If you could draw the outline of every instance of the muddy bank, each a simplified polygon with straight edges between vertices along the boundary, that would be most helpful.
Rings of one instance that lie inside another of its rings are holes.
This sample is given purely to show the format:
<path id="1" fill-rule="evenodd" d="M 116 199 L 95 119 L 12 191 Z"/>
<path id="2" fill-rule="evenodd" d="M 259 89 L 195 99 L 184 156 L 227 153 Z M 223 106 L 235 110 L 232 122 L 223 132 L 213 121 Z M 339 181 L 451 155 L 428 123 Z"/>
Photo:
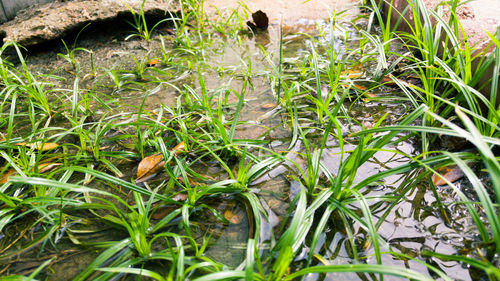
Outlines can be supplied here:
<path id="1" fill-rule="evenodd" d="M 55 2 L 28 8 L 18 13 L 15 19 L 0 25 L 0 36 L 4 42 L 13 41 L 25 46 L 31 46 L 62 37 L 71 32 L 75 32 L 90 23 L 98 23 L 107 22 L 120 17 L 131 18 L 130 8 L 137 13 L 140 9 L 140 1 L 127 0 L 129 1 L 111 0 L 94 1 L 92 0 L 80 0 L 82 1 L 62 2 Z M 149 0 L 144 4 L 143 11 L 149 19 L 156 18 L 165 18 L 179 10 L 180 5 L 178 1 Z"/>

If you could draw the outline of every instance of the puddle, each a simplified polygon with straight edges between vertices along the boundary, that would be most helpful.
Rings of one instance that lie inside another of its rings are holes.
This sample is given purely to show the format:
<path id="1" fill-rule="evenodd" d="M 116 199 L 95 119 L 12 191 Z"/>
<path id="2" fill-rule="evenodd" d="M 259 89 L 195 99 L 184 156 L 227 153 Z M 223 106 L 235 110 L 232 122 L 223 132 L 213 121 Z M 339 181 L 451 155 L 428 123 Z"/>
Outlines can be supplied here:
<path id="1" fill-rule="evenodd" d="M 160 29 L 163 39 L 156 35 L 150 43 L 137 40 L 125 40 L 126 32 L 83 33 L 76 45 L 92 51 L 92 63 L 90 53 L 83 51 L 76 52 L 76 60 L 80 62 L 80 73 L 96 73 L 81 78 L 80 87 L 107 101 L 108 109 L 94 101 L 92 105 L 96 120 L 116 114 L 124 114 L 120 121 L 131 120 L 142 101 L 145 114 L 154 121 L 160 109 L 177 110 L 187 87 L 199 90 L 198 70 L 200 71 L 212 102 L 221 104 L 221 112 L 230 117 L 232 112 L 227 105 L 237 103 L 238 99 L 232 91 L 240 92 L 244 85 L 244 77 L 249 73 L 251 85 L 246 85 L 244 106 L 239 115 L 240 124 L 236 130 L 234 138 L 269 141 L 267 148 L 276 152 L 287 152 L 286 156 L 304 170 L 306 162 L 302 155 L 305 146 L 299 141 L 289 149 L 292 134 L 287 123 L 286 111 L 280 109 L 273 92 L 273 81 L 267 80 L 267 74 L 274 71 L 273 66 L 278 61 L 280 30 L 273 24 L 267 32 L 241 35 L 237 40 L 217 36 L 211 48 L 203 49 L 197 54 L 206 57 L 206 66 L 199 69 L 189 64 L 192 54 L 172 53 L 175 42 L 165 29 Z M 466 215 L 465 207 L 451 204 L 457 197 L 446 188 L 441 191 L 453 223 L 447 226 L 437 211 L 436 202 L 432 193 L 423 182 L 410 188 L 401 202 L 394 206 L 383 202 L 373 213 L 375 217 L 386 216 L 379 230 L 380 235 L 394 251 L 421 258 L 419 253 L 425 249 L 453 255 L 479 241 L 473 223 Z M 253 228 L 247 215 L 247 207 L 234 197 L 223 198 L 206 203 L 224 216 L 230 223 L 223 224 L 212 215 L 204 213 L 194 216 L 193 222 L 197 224 L 196 238 L 212 237 L 205 255 L 234 268 L 244 261 L 247 240 Z M 298 176 L 296 167 L 285 162 L 272 169 L 249 186 L 258 196 L 268 216 L 268 221 L 263 221 L 261 237 L 262 243 L 270 243 L 273 237 L 280 237 L 280 222 L 287 218 L 290 203 L 301 187 L 291 176 Z M 294 21 L 294 25 L 283 28 L 284 61 L 291 66 L 285 70 L 285 79 L 299 79 L 300 73 L 295 72 L 310 44 L 327 44 L 331 37 L 337 38 L 338 34 L 318 35 L 317 26 L 307 21 Z M 58 79 L 48 77 L 55 87 L 67 91 L 69 96 L 58 98 L 64 101 L 71 99 L 75 70 L 57 54 L 65 52 L 61 46 L 51 50 L 30 54 L 26 62 L 33 73 L 57 75 Z M 406 113 L 406 102 L 390 103 L 381 99 L 367 102 L 358 101 L 352 106 L 346 101 L 347 107 L 359 123 L 343 124 L 348 132 L 360 130 L 359 124 L 372 125 L 388 111 L 387 124 L 395 124 Z M 388 169 L 408 163 L 408 158 L 401 155 L 417 155 L 418 151 L 411 138 L 387 149 L 397 152 L 378 152 L 359 169 L 353 182 L 357 182 Z M 346 235 L 332 224 L 322 235 L 318 246 L 328 264 L 345 264 L 355 262 Z M 55 272 L 48 275 L 49 279 L 66 280 L 72 274 L 61 276 L 70 270 L 77 272 L 86 267 L 95 256 L 88 253 L 77 259 L 68 248 L 68 257 L 51 265 Z M 321 157 L 326 169 L 335 176 L 341 159 L 356 147 L 356 140 L 347 138 L 343 156 L 340 152 L 338 141 L 330 137 Z M 388 177 L 378 186 L 365 187 L 373 195 L 389 195 L 408 179 L 418 175 L 418 170 L 407 174 Z M 477 281 L 476 276 L 457 262 L 443 262 L 436 259 L 431 262 L 453 279 Z M 211 176 L 215 180 L 228 179 L 220 165 L 200 160 L 193 167 L 198 173 Z M 384 264 L 404 267 L 424 273 L 428 270 L 416 261 L 398 260 L 388 255 L 383 260 Z M 171 58 L 153 67 L 146 67 L 143 80 L 137 74 L 137 62 L 144 63 L 154 58 L 162 58 L 162 43 Z M 368 275 L 344 273 L 340 275 L 328 274 L 322 280 L 366 280 Z M 122 68 L 126 83 L 118 87 L 112 82 L 110 71 Z M 358 43 L 357 33 L 347 27 L 351 34 L 349 42 L 338 39 L 339 48 L 350 48 Z M 361 245 L 367 236 L 359 225 L 354 225 L 356 239 Z M 124 166 L 127 180 L 134 176 L 136 161 Z M 169 179 L 168 175 L 159 175 L 151 184 L 151 188 Z M 287 11 L 282 15 L 293 15 L 286 20 L 299 19 L 298 11 Z M 154 78 L 159 76 L 171 82 L 159 85 Z M 286 1 L 270 1 L 272 5 L 288 6 Z M 298 269 L 305 255 L 296 259 Z M 318 280 L 318 276 L 309 276 L 304 280 Z M 395 94 L 380 91 L 379 96 Z M 137 85 L 137 81 L 148 81 L 145 85 Z M 270 60 L 264 56 L 263 49 L 270 55 Z M 375 263 L 374 258 L 369 258 L 366 263 Z M 311 114 L 307 109 L 299 114 Z M 233 169 L 239 163 L 229 163 Z M 372 254 L 370 247 L 364 254 Z M 5 273 L 19 273 L 8 269 Z M 321 39 L 314 43 L 311 38 Z"/>

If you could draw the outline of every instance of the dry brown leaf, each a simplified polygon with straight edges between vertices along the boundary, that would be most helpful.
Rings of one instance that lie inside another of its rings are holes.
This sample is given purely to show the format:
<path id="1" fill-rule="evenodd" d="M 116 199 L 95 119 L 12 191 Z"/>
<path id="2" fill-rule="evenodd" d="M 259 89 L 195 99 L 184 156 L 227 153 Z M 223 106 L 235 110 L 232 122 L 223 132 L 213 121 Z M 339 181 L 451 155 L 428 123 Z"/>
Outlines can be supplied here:
<path id="1" fill-rule="evenodd" d="M 353 79 L 361 77 L 364 73 L 364 70 L 362 66 L 360 65 L 357 66 L 352 68 L 348 70 L 344 71 L 341 72 L 341 76 L 344 76 L 350 79 Z"/>
<path id="2" fill-rule="evenodd" d="M 58 166 L 62 165 L 62 163 L 41 163 L 43 164 L 39 164 L 38 167 L 39 173 L 44 173 L 49 171 Z"/>
<path id="3" fill-rule="evenodd" d="M 186 200 L 188 197 L 187 193 L 182 192 L 177 194 L 173 197 L 172 196 L 172 200 L 179 201 L 177 202 L 182 202 Z"/>
<path id="4" fill-rule="evenodd" d="M 276 106 L 276 103 L 269 103 L 261 105 L 261 108 L 264 109 L 268 109 L 272 108 Z"/>
<path id="5" fill-rule="evenodd" d="M 355 84 L 352 85 L 359 90 L 363 91 L 367 90 L 367 87 L 361 85 Z"/>
<path id="6" fill-rule="evenodd" d="M 165 162 L 162 153 L 156 153 L 156 154 L 146 157 L 142 159 L 138 166 L 137 173 L 137 177 L 135 181 L 136 184 L 143 182 L 153 177 L 164 168 Z M 171 150 L 170 153 L 174 153 L 175 157 L 185 151 L 185 145 L 183 141 L 182 141 Z"/>
<path id="7" fill-rule="evenodd" d="M 100 146 L 99 149 L 99 151 L 104 151 L 110 148 L 110 146 Z M 86 149 L 87 152 L 92 153 L 93 153 L 93 152 L 92 148 L 87 146 Z"/>
<path id="8" fill-rule="evenodd" d="M 464 176 L 464 172 L 456 165 L 452 165 L 450 166 L 442 167 L 436 170 L 442 177 L 453 183 Z M 437 186 L 446 185 L 446 182 L 437 175 L 435 173 L 432 177 L 432 182 Z"/>
<path id="9" fill-rule="evenodd" d="M 180 143 L 173 148 L 172 149 L 170 152 L 172 153 L 173 152 L 175 156 L 177 156 L 183 152 L 185 151 L 185 145 L 184 141 L 181 141 Z"/>
<path id="10" fill-rule="evenodd" d="M 147 64 L 148 67 L 153 67 L 157 65 L 159 61 L 157 59 L 154 59 L 150 60 Z"/>
<path id="11" fill-rule="evenodd" d="M 239 224 L 243 218 L 242 215 L 235 214 L 229 210 L 226 210 L 223 215 L 230 223 L 235 224 Z"/>
<path id="12" fill-rule="evenodd" d="M 166 28 L 165 31 L 168 35 L 176 35 L 176 31 L 174 29 L 170 28 Z"/>
<path id="13" fill-rule="evenodd" d="M 158 172 L 162 170 L 165 164 L 164 159 L 162 153 L 158 153 L 153 155 L 146 157 L 142 159 L 138 166 L 137 173 L 136 184 L 139 183 L 143 182 L 151 178 L 157 174 Z"/>
<path id="14" fill-rule="evenodd" d="M 168 205 L 166 206 L 162 206 L 157 209 L 156 210 L 152 215 L 152 219 L 157 220 L 163 219 L 166 216 L 178 208 L 178 206 L 172 205 Z"/>
<path id="15" fill-rule="evenodd" d="M 14 175 L 17 172 L 13 169 L 10 169 L 8 170 L 3 174 L 2 175 L 0 178 L 0 184 L 3 184 L 7 182 L 10 176 Z"/>
<path id="16" fill-rule="evenodd" d="M 29 148 L 38 150 L 45 151 L 51 150 L 57 148 L 59 145 L 55 143 L 41 143 L 43 142 L 28 143 L 22 142 L 15 145 L 20 146 L 24 146 Z"/>
<path id="17" fill-rule="evenodd" d="M 193 187 L 197 185 L 195 181 L 194 181 L 190 178 L 188 177 L 189 182 L 190 186 L 194 186 Z M 178 177 L 177 180 L 178 180 L 180 184 L 184 185 L 185 183 L 185 181 L 183 177 Z"/>
<path id="18" fill-rule="evenodd" d="M 387 75 L 383 77 L 380 81 L 381 83 L 390 84 L 395 84 L 395 83 L 392 79 L 390 75 Z"/>

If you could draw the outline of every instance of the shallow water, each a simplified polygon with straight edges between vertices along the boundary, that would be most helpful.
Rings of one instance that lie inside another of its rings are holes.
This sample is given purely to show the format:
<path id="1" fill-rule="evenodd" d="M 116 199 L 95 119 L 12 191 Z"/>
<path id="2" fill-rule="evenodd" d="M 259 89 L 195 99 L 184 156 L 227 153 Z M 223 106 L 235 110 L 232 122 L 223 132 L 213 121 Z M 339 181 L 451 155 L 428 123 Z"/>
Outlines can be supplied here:
<path id="1" fill-rule="evenodd" d="M 245 96 L 245 105 L 240 115 L 240 121 L 247 122 L 237 128 L 236 138 L 269 140 L 268 148 L 277 151 L 286 151 L 289 158 L 305 169 L 306 160 L 301 156 L 305 146 L 299 141 L 289 149 L 292 134 L 287 124 L 282 121 L 286 119 L 284 111 L 280 110 L 273 93 L 273 82 L 267 79 L 267 73 L 274 71 L 272 64 L 278 61 L 280 31 L 277 26 L 271 26 L 267 32 L 242 35 L 239 42 L 217 36 L 214 45 L 198 55 L 206 56 L 207 67 L 202 70 L 206 88 L 214 95 L 215 102 L 229 89 L 240 91 L 243 86 L 242 78 L 251 63 L 252 83 Z M 389 203 L 382 203 L 372 215 L 379 217 L 389 210 L 379 229 L 379 234 L 387 243 L 382 248 L 422 259 L 420 251 L 427 249 L 441 253 L 452 254 L 473 248 L 473 244 L 479 241 L 476 230 L 464 206 L 452 204 L 458 197 L 447 188 L 439 189 L 452 224 L 447 224 L 437 211 L 435 198 L 424 181 L 413 186 L 402 201 L 391 208 Z M 97 120 L 102 116 L 129 112 L 133 106 L 144 102 L 145 111 L 154 116 L 160 107 L 174 107 L 180 94 L 174 87 L 182 88 L 185 84 L 195 88 L 199 88 L 198 73 L 192 69 L 180 69 L 159 64 L 157 68 L 166 71 L 162 75 L 170 75 L 171 85 L 162 85 L 152 82 L 142 88 L 132 83 L 129 88 L 115 90 L 109 78 L 100 76 L 83 76 L 80 87 L 88 89 L 95 87 L 100 94 L 111 96 L 116 100 L 109 112 L 94 104 Z M 246 206 L 233 197 L 229 196 L 222 200 L 206 203 L 226 216 L 231 223 L 223 224 L 210 214 L 200 213 L 193 220 L 199 224 L 196 235 L 201 238 L 207 233 L 212 233 L 211 242 L 206 255 L 233 268 L 243 262 L 250 229 Z M 261 238 L 264 245 L 280 235 L 279 226 L 288 214 L 287 210 L 301 185 L 289 176 L 297 174 L 297 169 L 285 163 L 276 167 L 259 179 L 255 179 L 249 187 L 257 194 L 268 216 L 268 220 L 263 220 Z M 133 69 L 135 65 L 132 56 L 140 60 L 160 56 L 161 40 L 156 36 L 149 44 L 137 40 L 123 41 L 124 34 L 117 33 L 110 37 L 105 33 L 83 34 L 78 45 L 93 51 L 94 68 L 102 74 L 105 69 Z M 328 34 L 320 37 L 315 26 L 297 24 L 283 29 L 284 61 L 291 64 L 301 60 L 302 52 L 308 49 L 309 44 L 327 44 L 332 35 L 339 48 L 348 48 L 338 34 Z M 395 124 L 406 113 L 407 105 L 405 101 L 389 103 L 382 98 L 395 96 L 399 93 L 387 92 L 382 88 L 373 92 L 381 99 L 372 101 L 357 101 L 350 109 L 350 114 L 364 125 L 374 124 L 385 112 L 391 112 L 386 124 Z M 407 163 L 408 159 L 400 154 L 413 156 L 419 154 L 414 139 L 410 139 L 388 149 L 398 152 L 379 152 L 359 169 L 354 181 L 358 182 L 381 171 Z M 328 264 L 353 263 L 350 246 L 345 233 L 333 221 L 322 235 L 321 242 L 318 246 Z M 63 50 L 56 48 L 42 53 L 30 55 L 28 60 L 29 68 L 36 72 L 57 74 L 67 80 L 54 82 L 58 88 L 69 89 L 73 87 L 74 77 L 66 62 L 56 54 Z M 348 133 L 360 130 L 360 125 L 345 123 L 347 144 L 342 155 L 337 139 L 328 138 L 327 147 L 321 156 L 325 166 L 334 176 L 337 172 L 341 157 L 345 158 L 350 150 L 355 148 L 357 140 L 349 138 Z M 376 195 L 390 194 L 410 178 L 415 177 L 420 171 L 413 171 L 407 174 L 387 178 L 378 186 L 370 186 L 361 191 Z M 448 262 L 432 259 L 432 263 L 455 280 L 478 280 L 473 272 L 456 262 Z M 92 260 L 92 254 L 87 258 L 75 259 L 69 265 L 67 260 L 53 264 L 54 274 L 50 278 L 62 280 L 68 269 L 79 271 Z M 384 255 L 383 264 L 405 267 L 421 272 L 428 272 L 424 266 L 412 260 L 398 260 L 389 255 Z M 218 167 L 205 163 L 195 167 L 199 172 L 220 180 L 227 177 Z M 338 274 L 327 274 L 323 280 L 337 280 L 341 277 L 346 280 L 366 280 L 374 276 L 350 273 Z M 81 51 L 76 57 L 81 63 L 80 73 L 91 73 L 90 54 Z M 368 234 L 358 225 L 354 226 L 356 240 L 361 246 Z M 136 161 L 125 165 L 126 177 L 132 177 L 135 171 Z M 287 79 L 293 80 L 297 74 L 293 67 L 284 73 Z M 347 43 L 355 45 L 358 39 L 353 29 L 349 29 L 352 35 Z M 237 102 L 235 95 L 228 95 L 228 104 Z M 298 268 L 307 253 L 296 259 Z M 155 74 L 154 69 L 146 69 L 145 76 Z M 319 280 L 317 275 L 308 276 L 305 280 Z M 265 58 L 262 49 L 272 56 L 270 61 Z M 159 175 L 156 182 L 167 179 L 167 175 Z M 369 246 L 363 254 L 369 255 L 374 251 Z M 368 257 L 366 263 L 377 263 L 373 257 Z M 165 36 L 167 47 L 172 47 L 171 40 Z M 318 27 L 324 26 L 326 22 L 319 22 Z M 319 40 L 314 43 L 309 36 Z M 397 280 L 388 276 L 387 280 Z M 130 117 L 126 114 L 123 121 Z M 109 238 L 112 234 L 103 234 Z M 20 264 L 16 267 L 26 267 Z M 298 33 L 305 31 L 309 34 Z"/>

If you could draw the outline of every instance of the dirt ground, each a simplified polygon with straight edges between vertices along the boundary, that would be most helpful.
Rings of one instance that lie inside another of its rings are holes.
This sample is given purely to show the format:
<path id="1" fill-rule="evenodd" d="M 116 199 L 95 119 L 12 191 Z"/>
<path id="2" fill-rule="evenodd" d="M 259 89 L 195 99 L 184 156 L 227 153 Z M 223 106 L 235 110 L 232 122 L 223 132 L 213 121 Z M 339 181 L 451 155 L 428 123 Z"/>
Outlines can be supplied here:
<path id="1" fill-rule="evenodd" d="M 490 41 L 487 32 L 491 34 L 495 33 L 500 24 L 500 1 L 496 0 L 474 0 L 459 5 L 457 9 L 457 16 L 461 23 L 467 37 L 468 42 L 471 46 L 475 46 L 480 49 L 486 47 Z M 406 7 L 408 2 L 405 0 L 394 0 L 392 4 L 398 11 L 402 12 Z M 423 0 L 428 9 L 432 9 L 437 7 L 441 0 Z M 396 22 L 401 16 L 397 13 L 392 13 L 392 21 Z M 443 7 L 442 11 L 446 18 L 447 14 L 449 14 L 447 7 Z M 385 0 L 386 10 L 390 5 L 391 1 Z M 406 16 L 408 20 L 412 21 L 412 16 Z M 408 27 L 402 27 L 401 29 L 409 31 Z M 464 37 L 460 34 L 459 34 L 460 38 Z"/>
<path id="2" fill-rule="evenodd" d="M 261 10 L 267 14 L 271 24 L 280 24 L 281 21 L 284 25 L 292 25 L 300 22 L 305 23 L 309 20 L 316 20 L 328 18 L 333 14 L 345 11 L 347 16 L 353 16 L 359 14 L 359 9 L 355 6 L 362 2 L 358 0 L 312 0 L 308 1 L 300 0 L 256 0 L 248 1 L 242 1 L 243 5 L 246 5 L 251 12 Z M 207 0 L 205 3 L 205 9 L 209 12 L 215 11 L 215 7 L 222 10 L 237 8 L 240 1 L 228 0 Z"/>

